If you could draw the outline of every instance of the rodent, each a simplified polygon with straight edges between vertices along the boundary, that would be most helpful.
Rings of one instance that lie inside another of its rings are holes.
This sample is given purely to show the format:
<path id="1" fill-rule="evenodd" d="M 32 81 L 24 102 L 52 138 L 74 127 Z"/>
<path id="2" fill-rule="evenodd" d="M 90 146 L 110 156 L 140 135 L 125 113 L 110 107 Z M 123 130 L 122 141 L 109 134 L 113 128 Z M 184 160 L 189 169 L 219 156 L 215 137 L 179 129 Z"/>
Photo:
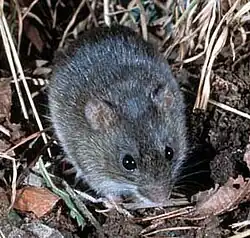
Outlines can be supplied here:
<path id="1" fill-rule="evenodd" d="M 84 180 L 99 194 L 110 198 L 123 197 L 131 197 L 135 203 L 147 206 L 162 205 L 167 202 L 176 180 L 180 173 L 185 158 L 187 147 L 185 117 L 185 108 L 181 92 L 167 62 L 150 43 L 145 42 L 140 36 L 128 27 L 114 25 L 110 27 L 97 28 L 86 32 L 63 53 L 59 54 L 55 61 L 55 65 L 49 89 L 49 105 L 52 122 L 57 136 L 69 160 L 76 168 L 78 176 L 83 176 Z"/>

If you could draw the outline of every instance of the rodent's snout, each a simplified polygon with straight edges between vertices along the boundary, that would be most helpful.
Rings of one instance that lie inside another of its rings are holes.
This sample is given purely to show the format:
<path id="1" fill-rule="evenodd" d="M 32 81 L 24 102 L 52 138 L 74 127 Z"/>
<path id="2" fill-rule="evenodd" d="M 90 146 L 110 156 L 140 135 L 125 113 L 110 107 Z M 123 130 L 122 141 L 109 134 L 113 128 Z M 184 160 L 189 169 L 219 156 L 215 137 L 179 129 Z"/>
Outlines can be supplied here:
<path id="1" fill-rule="evenodd" d="M 153 186 L 147 185 L 149 186 L 143 186 L 139 188 L 138 189 L 138 193 L 139 191 L 140 195 L 152 202 L 156 204 L 162 204 L 162 205 L 167 203 L 171 194 L 171 190 L 173 190 L 169 187 L 170 188 L 166 188 L 163 186 L 157 185 Z"/>

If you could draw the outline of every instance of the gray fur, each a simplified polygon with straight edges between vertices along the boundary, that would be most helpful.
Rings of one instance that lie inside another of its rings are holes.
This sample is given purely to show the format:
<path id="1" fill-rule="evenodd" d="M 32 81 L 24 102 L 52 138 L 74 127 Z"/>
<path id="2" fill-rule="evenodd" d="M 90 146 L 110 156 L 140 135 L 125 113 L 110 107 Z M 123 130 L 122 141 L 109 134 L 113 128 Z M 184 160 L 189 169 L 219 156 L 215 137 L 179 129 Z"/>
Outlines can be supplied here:
<path id="1" fill-rule="evenodd" d="M 82 176 L 96 192 L 108 197 L 113 196 L 129 195 L 133 196 L 143 204 L 151 201 L 158 204 L 162 204 L 167 201 L 174 183 L 178 176 L 185 158 L 186 150 L 186 133 L 183 98 L 176 82 L 167 63 L 151 45 L 145 42 L 130 29 L 119 26 L 113 26 L 109 28 L 96 29 L 86 33 L 65 52 L 60 54 L 57 58 L 49 93 L 49 104 L 51 116 L 55 131 L 71 163 L 76 167 L 78 174 Z M 122 167 L 121 157 L 126 154 L 132 155 L 136 161 L 138 169 L 133 172 L 128 172 Z M 174 158 L 169 162 L 165 157 L 165 145 L 174 149 Z M 93 106 L 97 101 L 98 107 Z"/>

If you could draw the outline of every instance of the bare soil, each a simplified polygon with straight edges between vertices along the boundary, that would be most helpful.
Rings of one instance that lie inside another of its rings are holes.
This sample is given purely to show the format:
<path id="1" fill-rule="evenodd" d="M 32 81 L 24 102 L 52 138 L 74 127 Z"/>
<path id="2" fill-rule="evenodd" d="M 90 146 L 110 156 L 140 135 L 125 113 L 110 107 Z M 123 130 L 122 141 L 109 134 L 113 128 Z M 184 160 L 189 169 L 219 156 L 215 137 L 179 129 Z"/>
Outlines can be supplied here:
<path id="1" fill-rule="evenodd" d="M 210 189 L 217 184 L 222 185 L 226 183 L 230 177 L 235 178 L 239 175 L 249 178 L 249 171 L 243 159 L 246 146 L 249 142 L 250 126 L 250 120 L 243 117 L 210 104 L 205 112 L 201 111 L 193 111 L 194 104 L 199 83 L 201 68 L 204 58 L 188 64 L 184 64 L 182 69 L 171 58 L 169 61 L 174 73 L 182 88 L 185 95 L 189 146 L 189 151 L 180 180 L 176 186 L 176 191 L 184 194 L 190 199 L 193 194 Z M 48 8 L 42 3 L 35 6 L 33 10 L 34 15 L 42 16 L 47 28 L 42 29 L 33 18 L 24 24 L 25 33 L 22 38 L 20 59 L 26 75 L 35 78 L 49 79 L 50 74 L 44 75 L 34 75 L 33 73 L 36 68 L 35 60 L 40 59 L 48 61 L 46 68 L 53 68 L 53 57 L 67 25 L 72 13 L 76 11 L 79 1 L 68 1 L 67 8 L 60 6 L 57 14 L 58 26 L 53 28 Z M 236 61 L 233 60 L 229 41 L 217 58 L 213 67 L 211 79 L 211 93 L 210 98 L 216 101 L 230 106 L 246 113 L 250 114 L 250 40 L 242 48 L 238 46 L 236 54 Z M 115 211 L 104 214 L 95 212 L 95 208 L 104 209 L 97 205 L 88 203 L 87 206 L 101 224 L 104 234 L 99 234 L 89 223 L 82 231 L 77 225 L 76 221 L 69 216 L 69 212 L 64 203 L 60 202 L 51 212 L 39 220 L 42 223 L 59 230 L 66 237 L 120 237 L 124 238 L 131 237 L 142 237 L 139 233 L 151 223 L 147 222 L 137 222 Z M 245 202 L 231 211 L 224 214 L 195 221 L 176 218 L 166 220 L 157 226 L 157 230 L 168 227 L 169 230 L 158 233 L 153 237 L 228 237 L 234 234 L 230 225 L 237 222 L 248 220 L 250 210 L 249 203 Z M 44 154 L 44 160 L 52 163 L 51 172 L 66 179 L 69 184 L 74 185 L 74 177 L 62 175 L 68 166 L 62 159 L 64 155 L 59 145 L 51 144 L 53 159 L 49 159 L 46 155 L 46 149 L 41 139 L 31 146 L 27 143 L 15 149 L 15 155 L 19 162 L 17 186 L 22 187 L 23 182 L 38 159 L 39 155 Z M 16 144 L 19 138 L 37 132 L 36 122 L 32 116 L 28 122 L 23 119 L 20 106 L 15 87 L 11 83 L 12 103 L 9 122 L 5 120 L 0 120 L 1 125 L 9 128 L 15 124 L 21 127 L 12 127 L 11 139 L 7 139 L 5 135 L 0 134 L 1 148 L 8 148 Z M 47 133 L 52 136 L 53 132 L 51 125 L 47 117 L 48 113 L 46 88 L 42 85 L 35 85 L 33 81 L 28 81 L 32 93 L 40 92 L 33 98 L 43 123 L 48 129 Z M 10 186 L 11 162 L 4 160 L 0 160 L 0 187 L 7 190 Z M 0 78 L 6 78 L 11 76 L 1 40 L 0 43 Z M 139 218 L 171 211 L 173 207 L 168 209 L 147 209 L 130 213 Z M 28 221 L 36 220 L 33 215 L 18 212 L 21 219 L 15 226 L 19 226 Z M 0 219 L 0 223 L 11 225 L 7 218 L 7 208 L 6 203 L 0 208 L 0 214 L 4 214 Z M 98 20 L 102 12 L 102 7 L 97 4 L 95 11 Z M 89 14 L 88 7 L 84 7 L 82 11 L 83 17 Z M 27 56 L 30 40 L 34 40 L 31 49 L 31 53 Z M 40 32 L 40 37 L 35 29 L 31 27 L 36 25 Z M 33 32 L 32 36 L 27 33 L 28 29 Z M 188 227 L 184 230 L 172 228 Z M 87 28 L 94 27 L 93 21 Z M 78 16 L 76 22 L 83 20 Z M 149 28 L 153 34 L 156 29 Z M 188 229 L 195 226 L 200 229 Z M 24 1 L 24 6 L 28 2 Z"/>

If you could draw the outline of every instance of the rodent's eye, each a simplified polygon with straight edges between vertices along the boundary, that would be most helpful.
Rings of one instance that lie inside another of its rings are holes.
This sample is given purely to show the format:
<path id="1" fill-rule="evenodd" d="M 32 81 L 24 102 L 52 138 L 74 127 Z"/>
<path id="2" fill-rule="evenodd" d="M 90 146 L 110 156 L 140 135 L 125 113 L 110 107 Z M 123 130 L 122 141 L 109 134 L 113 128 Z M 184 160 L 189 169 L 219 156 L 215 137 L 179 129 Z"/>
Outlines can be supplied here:
<path id="1" fill-rule="evenodd" d="M 173 157 L 174 153 L 173 149 L 167 146 L 165 148 L 165 155 L 166 159 L 171 160 Z"/>
<path id="2" fill-rule="evenodd" d="M 131 155 L 127 154 L 123 157 L 122 162 L 122 163 L 125 169 L 130 171 L 134 171 L 137 167 L 136 163 L 134 159 Z"/>

